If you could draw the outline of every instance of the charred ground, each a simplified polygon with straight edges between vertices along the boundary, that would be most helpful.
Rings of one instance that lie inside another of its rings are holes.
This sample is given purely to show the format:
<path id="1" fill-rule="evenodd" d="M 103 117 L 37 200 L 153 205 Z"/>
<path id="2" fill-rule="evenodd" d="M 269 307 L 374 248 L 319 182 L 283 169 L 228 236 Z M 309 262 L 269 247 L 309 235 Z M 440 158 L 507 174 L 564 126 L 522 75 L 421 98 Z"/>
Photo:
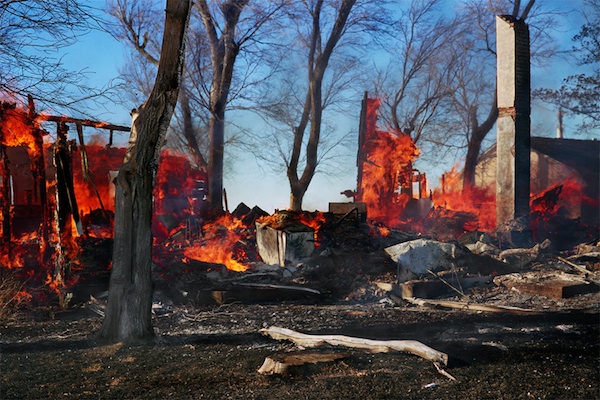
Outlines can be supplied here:
<path id="1" fill-rule="evenodd" d="M 377 282 L 392 283 L 396 280 L 396 266 L 383 251 L 389 245 L 415 238 L 394 229 L 383 237 L 374 226 L 346 224 L 328 232 L 314 256 L 301 265 L 276 268 L 258 267 L 238 274 L 201 262 L 182 263 L 176 246 L 167 246 L 156 254 L 162 262 L 155 270 L 154 341 L 142 344 L 101 344 L 93 338 L 101 323 L 108 272 L 100 266 L 109 261 L 110 241 L 98 240 L 82 244 L 80 282 L 71 290 L 72 296 L 68 307 L 29 304 L 1 321 L 0 397 L 4 399 L 79 398 L 87 399 L 237 398 L 424 399 L 588 399 L 599 398 L 599 293 L 591 293 L 558 299 L 516 291 L 492 283 L 475 288 L 464 295 L 447 298 L 471 303 L 515 306 L 535 311 L 524 315 L 479 312 L 456 309 L 435 309 L 415 306 L 381 289 Z M 349 356 L 339 361 L 293 367 L 287 376 L 257 374 L 265 358 L 274 353 L 297 349 L 295 345 L 261 336 L 260 329 L 275 325 L 311 334 L 340 334 L 373 339 L 413 339 L 450 355 L 447 371 L 456 378 L 455 382 L 438 373 L 432 362 L 404 353 L 372 354 L 359 350 L 348 350 Z M 521 267 L 521 273 L 557 272 L 579 275 L 556 257 L 569 257 L 571 251 L 550 251 Z M 587 271 L 586 279 L 597 282 L 597 257 L 581 263 Z M 277 287 L 294 286 L 318 290 L 321 294 L 291 292 Z M 470 269 L 486 272 L 484 258 L 470 259 Z"/>

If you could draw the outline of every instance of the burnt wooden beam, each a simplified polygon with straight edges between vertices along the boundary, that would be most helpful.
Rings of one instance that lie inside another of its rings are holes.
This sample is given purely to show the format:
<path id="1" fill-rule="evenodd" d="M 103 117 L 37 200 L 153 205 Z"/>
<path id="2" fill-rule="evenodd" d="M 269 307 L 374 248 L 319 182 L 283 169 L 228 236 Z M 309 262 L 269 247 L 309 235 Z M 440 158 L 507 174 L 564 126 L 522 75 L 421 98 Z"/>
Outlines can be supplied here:
<path id="1" fill-rule="evenodd" d="M 303 350 L 288 352 L 281 352 L 273 354 L 265 358 L 263 365 L 256 371 L 261 374 L 275 374 L 284 375 L 288 374 L 293 367 L 298 366 L 302 366 L 306 364 L 313 364 L 333 361 L 349 357 L 350 353 L 337 350 L 328 350 L 315 349 L 311 350 Z"/>
<path id="2" fill-rule="evenodd" d="M 577 296 L 582 294 L 595 293 L 600 291 L 599 285 L 578 275 L 566 274 L 567 273 L 541 274 L 530 273 L 528 274 L 513 274 L 495 277 L 494 281 L 497 285 L 521 292 L 535 295 L 539 295 L 558 300 Z"/>
<path id="3" fill-rule="evenodd" d="M 38 123 L 34 123 L 37 115 L 33 95 L 28 95 L 28 124 L 31 128 L 34 140 L 35 150 L 32 157 L 30 167 L 35 183 L 35 196 L 41 207 L 41 212 L 40 237 L 42 241 L 41 249 L 45 249 L 45 254 L 41 254 L 43 263 L 51 257 L 50 246 L 46 246 L 49 240 L 52 228 L 51 219 L 52 211 L 48 199 L 46 176 L 46 167 L 44 155 L 43 138 L 47 132 L 40 128 Z"/>
<path id="4" fill-rule="evenodd" d="M 0 140 L 0 178 L 2 181 L 2 189 L 0 193 L 0 201 L 2 216 L 2 252 L 7 255 L 9 260 L 12 260 L 11 247 L 11 224 L 10 201 L 10 186 L 9 181 L 10 177 L 9 166 L 9 162 L 5 147 Z M 0 136 L 2 133 L 2 127 L 0 124 Z M 2 111 L 0 108 L 0 120 Z"/>
<path id="5" fill-rule="evenodd" d="M 82 229 L 75 194 L 72 169 L 72 151 L 70 143 L 67 140 L 67 128 L 65 123 L 58 123 L 57 130 L 57 139 L 55 143 L 54 154 L 54 160 L 56 168 L 57 202 L 59 229 L 59 233 L 71 233 L 70 227 L 71 217 L 76 225 L 78 233 L 82 235 Z"/>
<path id="6" fill-rule="evenodd" d="M 366 136 L 366 125 L 367 111 L 368 93 L 366 90 L 364 93 L 364 97 L 361 104 L 361 109 L 359 126 L 358 139 L 357 164 L 358 171 L 357 176 L 357 187 L 356 192 L 354 196 L 354 201 L 358 202 L 362 201 L 362 197 L 364 192 L 362 179 L 363 171 L 363 164 L 366 160 L 366 156 L 364 148 L 363 149 Z"/>
<path id="7" fill-rule="evenodd" d="M 57 116 L 41 114 L 37 118 L 37 120 L 42 121 L 46 121 L 62 123 L 73 123 L 80 124 L 84 126 L 88 126 L 103 129 L 107 129 L 111 131 L 116 131 L 129 132 L 131 129 L 131 127 L 112 124 L 107 122 L 88 120 L 90 119 L 83 119 L 75 118 L 64 116 Z"/>

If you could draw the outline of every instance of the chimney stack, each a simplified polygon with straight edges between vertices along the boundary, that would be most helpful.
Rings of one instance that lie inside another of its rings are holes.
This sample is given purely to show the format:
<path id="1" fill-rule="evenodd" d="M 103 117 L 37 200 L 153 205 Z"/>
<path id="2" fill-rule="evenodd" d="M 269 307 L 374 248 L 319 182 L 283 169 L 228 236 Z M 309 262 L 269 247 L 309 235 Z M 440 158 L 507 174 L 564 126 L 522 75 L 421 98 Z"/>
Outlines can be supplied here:
<path id="1" fill-rule="evenodd" d="M 498 117 L 497 124 L 497 183 L 496 198 L 497 224 L 501 225 L 513 220 L 518 220 L 523 229 L 518 232 L 512 232 L 511 242 L 529 243 L 531 236 L 529 224 L 530 172 L 530 64 L 529 31 L 524 21 L 510 16 L 496 16 L 497 54 Z"/>

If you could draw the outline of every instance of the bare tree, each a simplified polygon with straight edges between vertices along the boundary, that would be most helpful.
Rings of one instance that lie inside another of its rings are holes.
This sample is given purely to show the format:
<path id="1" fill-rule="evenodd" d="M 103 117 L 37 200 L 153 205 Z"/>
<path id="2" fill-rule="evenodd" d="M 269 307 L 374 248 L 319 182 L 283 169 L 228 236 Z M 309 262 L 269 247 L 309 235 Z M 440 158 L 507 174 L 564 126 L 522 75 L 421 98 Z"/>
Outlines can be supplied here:
<path id="1" fill-rule="evenodd" d="M 498 117 L 495 76 L 495 45 L 494 22 L 495 15 L 505 14 L 529 22 L 532 57 L 539 59 L 553 55 L 554 47 L 548 33 L 556 23 L 556 12 L 538 7 L 535 0 L 527 0 L 526 4 L 518 0 L 498 0 L 494 1 L 468 0 L 463 20 L 469 25 L 464 27 L 466 35 L 461 39 L 465 45 L 456 67 L 460 82 L 454 93 L 452 110 L 463 124 L 462 126 L 467 150 L 465 161 L 463 179 L 463 188 L 474 185 L 475 169 L 483 142 L 494 125 Z M 482 104 L 488 104 L 481 112 Z"/>
<path id="2" fill-rule="evenodd" d="M 160 50 L 160 30 L 164 17 L 157 8 L 151 7 L 156 4 L 135 0 L 116 0 L 108 7 L 108 12 L 116 22 L 107 28 L 118 38 L 130 44 L 135 51 L 130 63 L 122 67 L 121 73 L 123 78 L 129 85 L 129 93 L 132 101 L 137 102 L 140 93 L 148 97 L 152 87 L 152 80 L 156 72 Z M 193 76 L 186 67 L 182 77 L 179 104 L 179 110 L 176 110 L 168 138 L 168 146 L 181 152 L 190 154 L 197 167 L 205 169 L 207 165 L 206 156 L 208 152 L 207 124 L 208 116 L 205 109 L 188 86 L 193 86 L 197 75 Z M 189 35 L 186 58 L 186 64 L 194 63 L 203 38 L 198 38 L 198 31 L 192 23 L 188 29 Z"/>
<path id="3" fill-rule="evenodd" d="M 223 212 L 223 162 L 225 139 L 225 112 L 228 104 L 239 92 L 232 95 L 231 91 L 234 72 L 234 66 L 242 48 L 250 43 L 259 44 L 257 40 L 258 32 L 286 5 L 287 1 L 266 2 L 251 9 L 246 20 L 240 18 L 243 10 L 247 7 L 249 0 L 229 0 L 218 3 L 211 8 L 207 0 L 199 0 L 196 5 L 200 13 L 209 43 L 211 58 L 211 75 L 208 102 L 208 107 L 210 114 L 209 128 L 210 148 L 208 164 L 209 178 L 209 186 L 208 190 L 209 206 L 213 214 L 219 214 Z"/>
<path id="4" fill-rule="evenodd" d="M 93 88 L 82 83 L 82 75 L 86 74 L 86 70 L 74 71 L 65 66 L 60 56 L 60 51 L 75 43 L 78 37 L 98 27 L 93 12 L 93 8 L 77 0 L 65 0 L 57 2 L 53 0 L 1 0 L 0 5 L 0 91 L 6 97 L 11 97 L 13 101 L 26 103 L 28 95 L 32 95 L 45 107 L 73 110 L 86 101 L 92 99 L 101 102 L 100 98 L 109 88 Z"/>
<path id="5" fill-rule="evenodd" d="M 303 39 L 308 47 L 307 73 L 308 87 L 301 118 L 294 130 L 294 138 L 292 152 L 287 169 L 287 174 L 290 185 L 290 209 L 294 211 L 302 210 L 302 201 L 315 172 L 318 162 L 318 148 L 320 140 L 323 108 L 323 101 L 322 84 L 332 53 L 345 31 L 346 23 L 357 0 L 342 0 L 338 7 L 333 10 L 334 14 L 332 18 L 333 24 L 327 37 L 323 24 L 329 19 L 323 14 L 324 0 L 318 0 L 312 4 L 306 3 L 307 11 L 310 16 L 308 34 Z M 299 163 L 303 145 L 303 140 L 308 127 L 309 135 L 305 150 L 306 154 L 304 168 L 300 176 L 299 171 Z"/>
<path id="6" fill-rule="evenodd" d="M 153 335 L 151 320 L 151 312 L 153 285 L 151 276 L 152 254 L 152 193 L 159 155 L 179 95 L 179 83 L 184 63 L 185 51 L 185 40 L 192 0 L 167 0 L 165 15 L 164 32 L 155 84 L 147 100 L 139 108 L 134 116 L 129 145 L 124 162 L 116 179 L 116 192 L 114 246 L 108 303 L 102 327 L 99 333 L 100 337 L 108 341 L 129 341 L 147 338 Z"/>
<path id="7" fill-rule="evenodd" d="M 445 4 L 443 0 L 413 0 L 402 10 L 394 27 L 396 33 L 387 49 L 389 56 L 389 63 L 386 69 L 378 72 L 374 93 L 382 102 L 381 117 L 394 132 L 411 136 L 414 143 L 418 143 L 422 140 L 439 144 L 441 133 L 448 124 L 445 110 L 440 106 L 449 98 L 455 84 L 455 73 L 452 67 L 456 62 L 457 53 L 453 50 L 459 37 L 460 27 L 456 20 L 445 18 L 441 11 Z"/>
<path id="8" fill-rule="evenodd" d="M 581 10 L 585 22 L 578 33 L 573 38 L 575 45 L 569 53 L 577 58 L 577 65 L 581 67 L 588 67 L 590 71 L 568 76 L 564 79 L 560 88 L 556 89 L 545 88 L 534 91 L 534 95 L 546 102 L 559 107 L 560 113 L 583 118 L 579 127 L 579 132 L 592 132 L 600 128 L 600 109 L 598 102 L 600 95 L 600 0 L 588 0 L 584 3 L 588 6 Z"/>
<path id="9" fill-rule="evenodd" d="M 249 0 L 233 0 L 222 3 L 219 8 L 223 21 L 223 26 L 219 28 L 215 10 L 210 8 L 206 0 L 199 0 L 196 5 L 200 13 L 208 38 L 210 46 L 212 69 L 212 76 L 208 103 L 210 115 L 209 127 L 210 147 L 208 164 L 209 180 L 208 194 L 209 206 L 213 214 L 220 214 L 223 210 L 222 194 L 223 190 L 223 162 L 225 138 L 225 113 L 232 81 L 234 65 L 244 39 L 236 38 L 236 29 L 243 9 L 248 4 Z"/>
<path id="10" fill-rule="evenodd" d="M 209 173 L 209 185 L 208 192 L 211 211 L 219 215 L 223 210 L 222 200 L 224 164 L 223 159 L 226 144 L 225 131 L 225 111 L 231 107 L 232 102 L 242 103 L 248 100 L 252 86 L 264 78 L 263 72 L 269 68 L 263 61 L 268 51 L 268 30 L 265 26 L 275 20 L 275 16 L 289 0 L 271 0 L 250 5 L 250 0 L 199 0 L 193 9 L 190 31 L 190 42 L 180 101 L 181 107 L 175 119 L 178 138 L 173 142 L 184 143 L 195 159 L 198 166 L 207 168 Z M 118 0 L 111 12 L 118 18 L 117 35 L 128 40 L 144 60 L 151 65 L 155 62 L 156 45 L 155 40 L 156 14 L 150 9 L 147 2 Z M 135 80 L 135 71 L 149 67 L 134 67 L 130 79 Z M 235 73 L 234 66 L 239 65 L 239 73 Z"/>
<path id="11" fill-rule="evenodd" d="M 381 1 L 368 1 L 345 0 L 340 1 L 318 0 L 296 2 L 287 10 L 286 29 L 281 38 L 289 39 L 280 50 L 285 54 L 278 79 L 270 87 L 271 93 L 265 96 L 265 103 L 261 114 L 272 126 L 274 133 L 268 136 L 271 144 L 265 151 L 275 150 L 283 162 L 290 186 L 290 210 L 301 210 L 304 196 L 314 176 L 318 166 L 343 139 L 330 135 L 333 125 L 327 126 L 323 114 L 325 109 L 333 106 L 343 98 L 343 94 L 357 82 L 356 75 L 361 48 L 365 43 L 366 33 L 378 30 L 375 26 L 378 21 L 375 17 L 381 9 Z M 261 159 L 269 159 L 275 166 L 274 157 L 262 156 Z M 289 129 L 292 134 L 286 135 L 285 129 Z M 326 140 L 332 141 L 327 146 Z"/>

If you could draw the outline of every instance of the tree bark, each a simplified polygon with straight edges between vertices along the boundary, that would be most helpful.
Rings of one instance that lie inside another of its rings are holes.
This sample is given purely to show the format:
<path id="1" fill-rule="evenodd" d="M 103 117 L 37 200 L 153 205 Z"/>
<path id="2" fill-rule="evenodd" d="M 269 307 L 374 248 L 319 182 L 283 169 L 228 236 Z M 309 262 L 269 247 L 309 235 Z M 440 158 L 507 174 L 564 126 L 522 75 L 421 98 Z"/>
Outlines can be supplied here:
<path id="1" fill-rule="evenodd" d="M 235 61 L 239 52 L 239 45 L 235 40 L 236 27 L 243 9 L 248 4 L 249 0 L 229 0 L 220 6 L 225 22 L 220 38 L 215 23 L 210 11 L 206 0 L 199 0 L 196 4 L 201 15 L 203 24 L 206 30 L 211 50 L 212 76 L 209 103 L 210 116 L 209 131 L 210 147 L 208 165 L 208 200 L 210 211 L 215 216 L 223 213 L 223 166 L 225 126 L 225 111 L 230 90 Z"/>
<path id="2" fill-rule="evenodd" d="M 463 190 L 470 187 L 473 187 L 475 183 L 475 172 L 481 147 L 483 141 L 494 125 L 498 117 L 497 98 L 497 89 L 487 118 L 481 125 L 478 124 L 475 109 L 471 111 L 471 137 L 468 143 L 463 176 Z"/>
<path id="3" fill-rule="evenodd" d="M 193 124 L 193 120 L 189 97 L 184 89 L 184 85 L 182 85 L 179 100 L 182 111 L 183 127 L 183 136 L 187 142 L 187 146 L 190 150 L 192 156 L 198 168 L 205 169 L 207 168 L 207 163 L 203 156 L 198 142 Z"/>
<path id="4" fill-rule="evenodd" d="M 153 286 L 151 277 L 152 255 L 152 201 L 153 183 L 158 164 L 159 155 L 178 97 L 179 85 L 185 52 L 185 40 L 191 4 L 191 0 L 167 0 L 165 25 L 159 66 L 154 86 L 150 95 L 134 117 L 130 137 L 130 143 L 124 162 L 115 181 L 116 191 L 114 245 L 108 303 L 104 320 L 99 334 L 100 338 L 110 342 L 142 340 L 153 336 L 151 317 L 152 295 Z"/>
<path id="5" fill-rule="evenodd" d="M 318 150 L 320 139 L 323 106 L 322 97 L 322 81 L 331 56 L 335 47 L 343 34 L 348 18 L 356 0 L 342 0 L 334 24 L 324 47 L 320 48 L 322 31 L 320 19 L 323 0 L 319 0 L 316 4 L 312 13 L 312 22 L 308 64 L 308 90 L 300 123 L 294 130 L 294 140 L 292 152 L 287 169 L 287 174 L 290 185 L 290 211 L 301 211 L 304 196 L 313 177 L 318 164 Z M 306 147 L 306 160 L 302 175 L 298 176 L 298 168 L 304 135 L 309 124 L 309 137 Z"/>

